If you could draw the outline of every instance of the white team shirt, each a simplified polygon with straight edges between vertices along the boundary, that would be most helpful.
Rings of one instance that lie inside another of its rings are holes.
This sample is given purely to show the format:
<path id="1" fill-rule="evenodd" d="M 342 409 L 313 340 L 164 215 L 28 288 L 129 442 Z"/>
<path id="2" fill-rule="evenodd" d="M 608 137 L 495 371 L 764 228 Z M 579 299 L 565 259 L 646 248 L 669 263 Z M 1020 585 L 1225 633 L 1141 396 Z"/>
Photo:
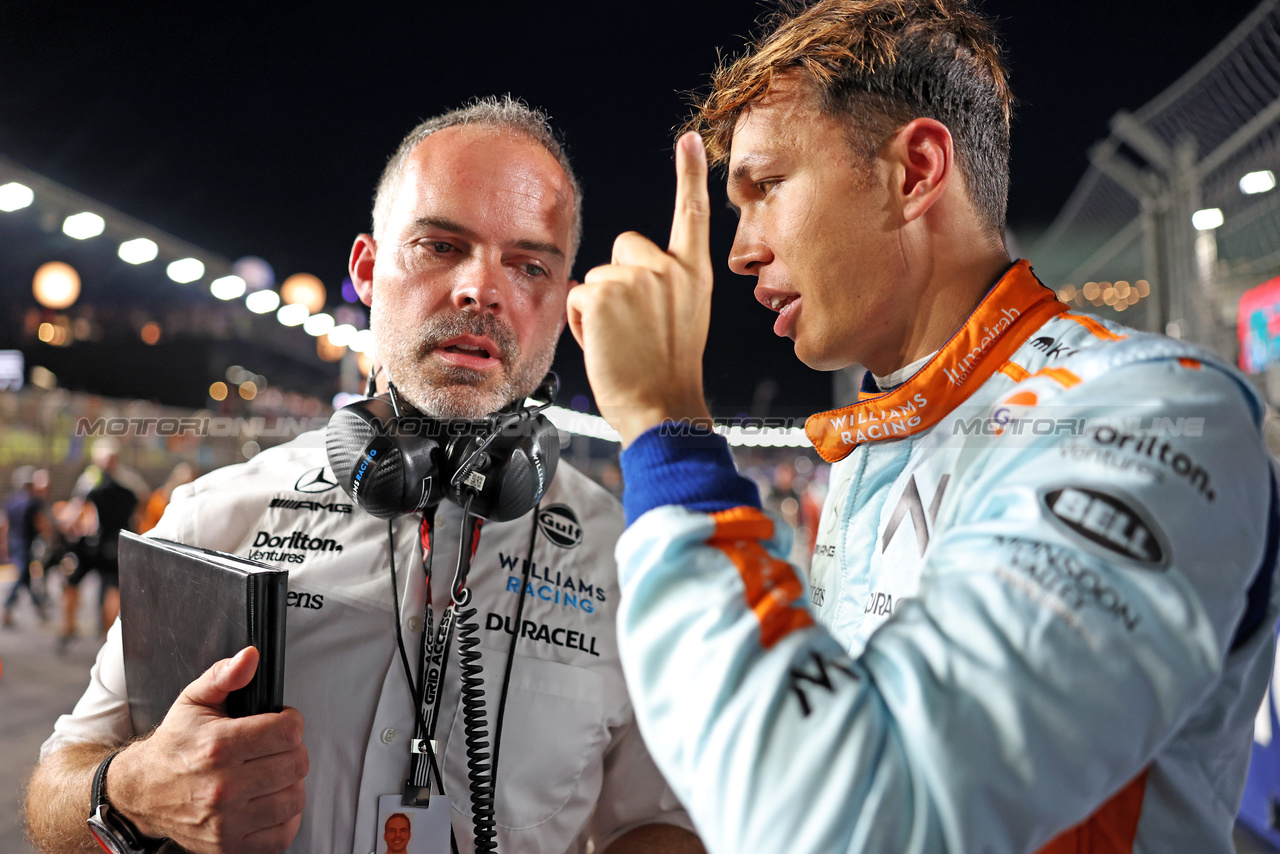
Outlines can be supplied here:
<path id="1" fill-rule="evenodd" d="M 631 828 L 656 821 L 693 829 L 689 819 L 659 774 L 639 736 L 618 660 L 614 622 L 619 594 L 612 552 L 624 522 L 617 500 L 562 461 L 538 512 L 507 523 L 484 523 L 469 578 L 480 631 L 488 724 L 492 734 L 530 536 L 537 523 L 528 591 L 506 705 L 496 799 L 499 851 L 556 854 L 584 851 L 592 838 L 597 852 Z M 322 433 L 315 432 L 179 488 L 153 536 L 250 557 L 290 569 L 284 699 L 304 715 L 310 764 L 306 809 L 291 852 L 372 852 L 377 841 L 377 796 L 400 793 L 408 773 L 414 711 L 394 636 L 387 524 L 355 507 L 326 464 Z M 60 717 L 41 755 L 76 742 L 120 743 L 131 736 L 118 623 L 112 628 L 91 672 L 91 684 L 71 714 Z M 439 705 L 436 738 L 460 852 L 473 851 L 456 633 Z M 400 600 L 399 624 L 415 675 L 426 600 L 416 515 L 393 523 Z M 456 564 L 461 510 L 445 501 L 436 511 L 432 593 L 434 623 L 438 626 Z"/>

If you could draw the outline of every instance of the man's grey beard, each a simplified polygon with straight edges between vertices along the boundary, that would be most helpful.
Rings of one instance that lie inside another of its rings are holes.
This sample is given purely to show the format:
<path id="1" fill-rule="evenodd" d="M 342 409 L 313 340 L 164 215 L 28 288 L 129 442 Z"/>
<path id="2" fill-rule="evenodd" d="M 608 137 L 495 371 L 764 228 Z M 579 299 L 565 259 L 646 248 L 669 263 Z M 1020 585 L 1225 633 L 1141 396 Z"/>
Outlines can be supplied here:
<path id="1" fill-rule="evenodd" d="M 514 330 L 504 321 L 492 315 L 466 311 L 435 317 L 408 330 L 400 329 L 394 317 L 388 317 L 376 299 L 371 311 L 371 327 L 378 342 L 378 353 L 383 367 L 399 394 L 421 413 L 433 418 L 474 420 L 485 417 L 513 401 L 522 400 L 535 390 L 552 365 L 557 341 L 553 336 L 542 349 L 523 360 Z M 460 366 L 427 362 L 428 355 L 439 343 L 464 335 L 485 336 L 496 345 L 498 352 L 489 354 L 502 360 L 502 372 L 493 379 L 488 373 Z"/>

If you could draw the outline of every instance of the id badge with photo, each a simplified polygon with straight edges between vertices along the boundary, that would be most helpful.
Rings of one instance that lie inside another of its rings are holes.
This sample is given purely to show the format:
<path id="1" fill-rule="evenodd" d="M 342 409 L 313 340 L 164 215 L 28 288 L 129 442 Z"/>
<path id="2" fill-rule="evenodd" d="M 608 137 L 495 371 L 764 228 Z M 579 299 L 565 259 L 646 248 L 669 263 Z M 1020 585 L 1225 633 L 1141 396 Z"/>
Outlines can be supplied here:
<path id="1" fill-rule="evenodd" d="M 402 794 L 380 796 L 378 800 L 378 817 L 375 854 L 450 854 L 451 799 L 440 795 L 432 796 L 428 808 L 404 806 Z"/>

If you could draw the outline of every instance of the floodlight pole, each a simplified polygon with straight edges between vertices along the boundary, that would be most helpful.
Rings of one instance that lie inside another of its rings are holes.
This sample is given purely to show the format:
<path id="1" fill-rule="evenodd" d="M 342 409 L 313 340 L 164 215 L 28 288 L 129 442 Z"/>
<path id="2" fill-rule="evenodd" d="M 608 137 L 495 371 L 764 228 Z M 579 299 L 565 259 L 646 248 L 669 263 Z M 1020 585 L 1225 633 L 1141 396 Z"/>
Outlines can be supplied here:
<path id="1" fill-rule="evenodd" d="M 1200 209 L 1202 177 L 1195 138 L 1184 134 L 1171 147 L 1123 110 L 1109 123 L 1113 134 L 1090 150 L 1091 163 L 1140 201 L 1143 236 L 1143 258 L 1155 303 L 1151 309 L 1155 330 L 1198 342 L 1216 351 L 1220 351 L 1220 335 L 1212 313 L 1216 259 L 1216 242 L 1213 230 L 1197 231 L 1192 224 L 1192 215 Z M 1122 144 L 1146 160 L 1142 166 L 1119 150 Z"/>

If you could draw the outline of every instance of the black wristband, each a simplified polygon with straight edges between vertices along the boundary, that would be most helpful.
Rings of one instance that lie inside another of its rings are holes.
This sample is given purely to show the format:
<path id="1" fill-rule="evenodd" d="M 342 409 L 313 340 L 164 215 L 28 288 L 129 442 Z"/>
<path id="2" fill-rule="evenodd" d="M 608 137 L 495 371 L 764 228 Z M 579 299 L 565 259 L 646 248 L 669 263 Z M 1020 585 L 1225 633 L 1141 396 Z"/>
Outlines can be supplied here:
<path id="1" fill-rule="evenodd" d="M 107 755 L 98 766 L 95 772 L 91 789 L 90 815 L 87 821 L 91 832 L 102 847 L 113 854 L 155 854 L 165 843 L 167 839 L 156 839 L 142 835 L 131 821 L 112 808 L 105 791 L 107 773 L 110 765 L 122 748 L 117 748 Z"/>

